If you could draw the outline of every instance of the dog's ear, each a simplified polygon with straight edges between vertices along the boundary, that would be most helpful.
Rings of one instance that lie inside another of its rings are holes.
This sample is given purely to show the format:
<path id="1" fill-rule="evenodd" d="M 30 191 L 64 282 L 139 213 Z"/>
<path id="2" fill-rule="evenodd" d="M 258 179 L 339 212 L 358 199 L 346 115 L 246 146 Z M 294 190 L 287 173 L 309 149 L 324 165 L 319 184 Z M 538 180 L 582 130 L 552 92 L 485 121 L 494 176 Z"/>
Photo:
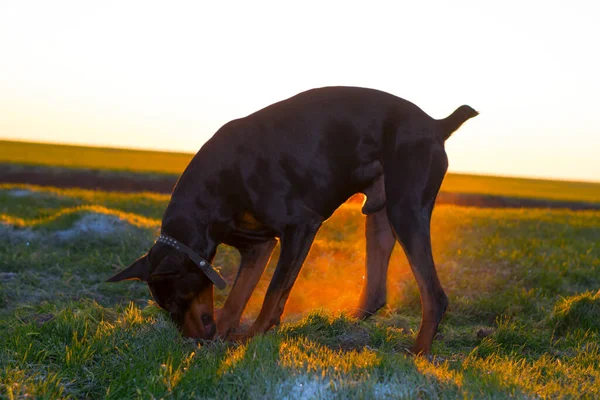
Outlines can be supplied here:
<path id="1" fill-rule="evenodd" d="M 118 282 L 124 280 L 136 280 L 147 281 L 149 276 L 150 264 L 147 255 L 144 255 L 131 264 L 131 265 L 122 271 L 109 278 L 106 282 Z"/>

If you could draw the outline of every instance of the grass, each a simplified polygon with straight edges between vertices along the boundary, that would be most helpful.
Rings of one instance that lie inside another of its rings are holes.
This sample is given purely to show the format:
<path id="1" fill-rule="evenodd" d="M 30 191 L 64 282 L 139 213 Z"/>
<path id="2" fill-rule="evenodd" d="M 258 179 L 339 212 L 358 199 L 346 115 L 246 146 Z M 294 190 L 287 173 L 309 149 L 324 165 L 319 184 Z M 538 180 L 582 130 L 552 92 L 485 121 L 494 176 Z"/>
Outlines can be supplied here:
<path id="1" fill-rule="evenodd" d="M 81 169 L 98 169 L 112 171 L 180 175 L 194 154 L 123 149 L 117 149 L 22 142 L 0 141 L 0 163 L 31 164 L 56 167 L 65 167 Z M 547 180 L 456 174 L 448 174 L 441 189 L 443 192 L 477 194 L 571 201 L 579 201 L 600 203 L 600 183 L 557 181 Z"/>
<path id="2" fill-rule="evenodd" d="M 219 342 L 198 342 L 182 338 L 163 312 L 152 302 L 145 285 L 135 282 L 108 284 L 103 280 L 146 251 L 154 239 L 168 196 L 145 194 L 123 194 L 5 185 L 0 186 L 0 397 L 9 398 L 245 398 L 503 398 L 508 397 L 597 398 L 600 394 L 600 246 L 600 211 L 474 209 L 452 206 L 437 206 L 433 216 L 432 237 L 438 271 L 451 303 L 434 345 L 432 359 L 410 356 L 405 351 L 414 340 L 420 319 L 419 293 L 403 253 L 396 247 L 389 272 L 388 305 L 369 321 L 359 322 L 344 314 L 356 305 L 362 282 L 364 259 L 363 218 L 358 204 L 343 205 L 321 229 L 289 300 L 281 327 L 244 345 Z M 275 263 L 272 259 L 246 311 L 245 325 L 257 314 Z M 238 258 L 237 252 L 223 245 L 216 261 L 227 279 L 234 279 Z M 217 305 L 222 304 L 227 292 L 215 291 Z"/>
<path id="3" fill-rule="evenodd" d="M 109 148 L 65 145 L 28 142 L 0 141 L 0 162 L 58 167 L 116 170 L 122 171 L 143 172 L 154 172 L 166 174 L 180 174 L 191 160 L 193 154 L 183 153 Z"/>
<path id="4" fill-rule="evenodd" d="M 488 176 L 461 174 L 448 174 L 443 183 L 442 191 L 472 194 L 480 194 L 515 197 L 542 199 L 551 200 L 580 201 L 596 203 L 600 202 L 600 183 L 588 182 L 560 181 L 492 176 Z"/>

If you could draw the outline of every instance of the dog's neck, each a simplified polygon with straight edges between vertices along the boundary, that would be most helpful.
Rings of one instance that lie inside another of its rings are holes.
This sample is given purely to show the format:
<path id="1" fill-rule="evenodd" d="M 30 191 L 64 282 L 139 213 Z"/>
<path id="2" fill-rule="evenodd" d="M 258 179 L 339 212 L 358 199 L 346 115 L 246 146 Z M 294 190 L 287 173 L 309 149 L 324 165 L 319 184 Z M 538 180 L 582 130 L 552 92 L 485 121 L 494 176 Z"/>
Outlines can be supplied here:
<path id="1" fill-rule="evenodd" d="M 161 226 L 161 233 L 175 239 L 184 244 L 205 259 L 211 261 L 214 256 L 216 249 L 216 243 L 207 236 L 208 229 L 206 220 L 200 213 L 192 215 L 184 210 L 193 210 L 192 206 L 188 204 L 182 204 L 178 202 L 171 201 L 164 214 Z"/>

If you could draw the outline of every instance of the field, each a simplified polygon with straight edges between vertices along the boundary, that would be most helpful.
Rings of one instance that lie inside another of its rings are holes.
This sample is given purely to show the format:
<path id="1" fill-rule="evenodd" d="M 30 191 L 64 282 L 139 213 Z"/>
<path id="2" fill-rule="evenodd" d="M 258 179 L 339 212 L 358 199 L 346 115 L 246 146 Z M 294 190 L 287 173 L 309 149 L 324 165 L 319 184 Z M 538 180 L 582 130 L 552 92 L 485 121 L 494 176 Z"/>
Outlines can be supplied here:
<path id="1" fill-rule="evenodd" d="M 30 166 L 41 166 L 50 167 L 50 173 L 46 173 L 44 179 L 53 178 L 59 173 L 64 173 L 64 167 L 72 169 L 95 169 L 100 171 L 92 176 L 92 180 L 107 175 L 112 179 L 116 171 L 121 176 L 137 172 L 137 181 L 141 178 L 146 181 L 167 178 L 167 182 L 159 186 L 163 192 L 169 193 L 173 183 L 191 159 L 194 154 L 122 149 L 101 148 L 7 141 L 0 141 L 0 176 L 25 169 L 29 178 L 28 183 L 36 175 L 45 174 L 38 168 L 26 168 Z M 555 181 L 547 180 L 455 174 L 448 174 L 441 189 L 442 193 L 478 194 L 519 198 L 600 203 L 600 183 Z M 90 179 L 86 176 L 80 180 Z"/>
<path id="2" fill-rule="evenodd" d="M 600 397 L 600 211 L 489 209 L 439 205 L 434 212 L 432 228 L 434 255 L 441 280 L 451 302 L 434 344 L 432 358 L 412 357 L 406 350 L 414 339 L 421 318 L 418 291 L 402 251 L 397 247 L 393 255 L 388 285 L 388 305 L 369 321 L 359 322 L 344 314 L 357 304 L 364 268 L 363 217 L 357 204 L 344 204 L 322 228 L 292 293 L 282 326 L 245 344 L 183 340 L 164 313 L 152 301 L 145 285 L 135 282 L 108 284 L 104 280 L 148 250 L 155 237 L 169 196 L 157 194 L 126 194 L 17 185 L 0 185 L 0 398 L 191 398 L 493 398 Z M 277 256 L 276 252 L 246 311 L 245 324 L 256 316 Z M 215 261 L 227 279 L 234 279 L 238 257 L 236 251 L 222 246 Z M 580 190 L 581 200 L 598 200 L 596 189 Z M 490 180 L 486 191 L 502 187 L 501 180 Z M 550 185 L 543 197 L 562 192 Z M 216 291 L 218 306 L 227 293 Z M 465 188 L 464 183 L 450 179 L 448 184 Z"/>
<path id="3" fill-rule="evenodd" d="M 169 174 L 180 174 L 191 159 L 194 154 L 168 152 L 150 151 L 65 145 L 28 142 L 0 141 L 0 162 L 5 162 L 17 164 L 32 164 L 56 167 L 85 168 L 139 172 L 155 172 Z"/>

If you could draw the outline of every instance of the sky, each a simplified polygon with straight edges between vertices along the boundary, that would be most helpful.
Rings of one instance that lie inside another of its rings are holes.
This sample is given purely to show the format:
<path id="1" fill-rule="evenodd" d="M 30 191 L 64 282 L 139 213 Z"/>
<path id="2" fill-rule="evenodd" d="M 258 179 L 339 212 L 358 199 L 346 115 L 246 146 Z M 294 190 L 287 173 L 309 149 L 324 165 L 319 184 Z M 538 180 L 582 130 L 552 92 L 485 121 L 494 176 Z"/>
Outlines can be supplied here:
<path id="1" fill-rule="evenodd" d="M 434 118 L 443 118 L 465 103 L 480 111 L 446 142 L 451 172 L 577 180 L 600 181 L 600 50 L 600 3 L 596 1 L 376 1 L 196 1 L 192 2 L 114 1 L 0 1 L 0 139 L 196 152 L 224 123 L 249 114 L 265 106 L 311 88 L 336 85 L 363 86 L 383 90 L 413 102 Z"/>

